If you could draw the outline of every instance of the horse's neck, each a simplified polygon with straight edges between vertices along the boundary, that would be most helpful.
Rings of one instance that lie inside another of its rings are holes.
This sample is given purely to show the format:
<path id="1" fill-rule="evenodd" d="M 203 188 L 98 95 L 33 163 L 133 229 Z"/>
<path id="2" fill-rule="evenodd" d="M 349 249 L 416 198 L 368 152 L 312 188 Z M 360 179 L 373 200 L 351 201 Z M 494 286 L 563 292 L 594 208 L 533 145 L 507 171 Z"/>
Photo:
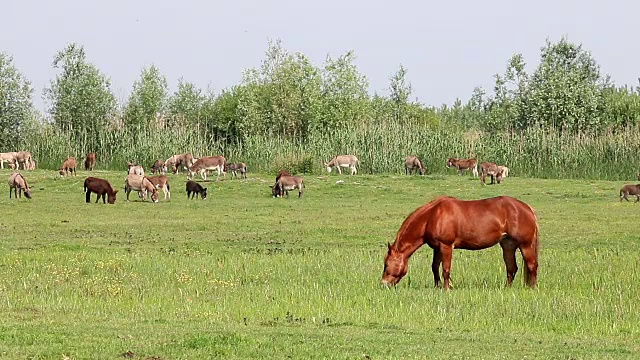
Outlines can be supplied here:
<path id="1" fill-rule="evenodd" d="M 407 259 L 424 244 L 424 240 L 422 235 L 415 232 L 405 233 L 398 237 L 393 245 L 399 253 L 403 254 Z"/>

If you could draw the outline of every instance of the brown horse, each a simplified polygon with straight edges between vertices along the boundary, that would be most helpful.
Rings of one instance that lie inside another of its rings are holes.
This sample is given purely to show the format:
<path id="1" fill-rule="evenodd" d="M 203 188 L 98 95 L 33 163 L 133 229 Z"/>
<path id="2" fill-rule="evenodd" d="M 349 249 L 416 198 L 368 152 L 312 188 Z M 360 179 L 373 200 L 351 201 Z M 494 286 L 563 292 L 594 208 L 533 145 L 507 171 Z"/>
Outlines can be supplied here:
<path id="1" fill-rule="evenodd" d="M 397 234 L 395 242 L 388 245 L 388 251 L 384 260 L 382 283 L 388 286 L 395 286 L 407 273 L 409 257 L 425 243 L 434 250 L 432 270 L 436 287 L 440 285 L 439 267 L 442 263 L 445 290 L 450 288 L 450 273 L 453 248 L 479 250 L 491 247 L 499 243 L 502 248 L 507 272 L 507 285 L 511 286 L 517 271 L 516 252 L 519 248 L 525 263 L 524 281 L 531 287 L 536 287 L 539 249 L 539 228 L 534 210 L 528 205 L 512 197 L 504 196 L 478 200 L 466 201 L 447 196 L 439 197 L 415 210 L 404 221 Z"/>

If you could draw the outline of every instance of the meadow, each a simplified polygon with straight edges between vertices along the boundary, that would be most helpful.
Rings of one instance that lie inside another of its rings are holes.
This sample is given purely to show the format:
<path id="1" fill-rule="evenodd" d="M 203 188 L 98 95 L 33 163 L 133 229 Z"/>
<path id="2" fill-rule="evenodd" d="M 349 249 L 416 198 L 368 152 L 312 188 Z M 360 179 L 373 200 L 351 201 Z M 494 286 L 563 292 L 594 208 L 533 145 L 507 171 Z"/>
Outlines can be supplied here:
<path id="1" fill-rule="evenodd" d="M 60 178 L 52 169 L 24 173 L 33 189 L 33 199 L 10 200 L 7 193 L 8 170 L 1 170 L 4 192 L 0 201 L 0 359 L 202 359 L 206 358 L 385 359 L 632 359 L 640 357 L 640 269 L 640 237 L 636 219 L 640 204 L 617 201 L 619 186 L 636 181 L 561 180 L 509 177 L 500 185 L 481 187 L 477 177 L 449 175 L 307 175 L 304 197 L 272 198 L 269 189 L 275 174 L 250 172 L 247 179 L 203 183 L 209 190 L 209 200 L 187 200 L 184 187 L 186 175 L 170 175 L 172 199 L 155 204 L 139 201 L 135 194 L 128 203 L 121 190 L 115 205 L 85 204 L 82 186 L 87 172 L 79 171 L 77 177 Z M 499 246 L 481 251 L 454 251 L 452 271 L 453 291 L 446 292 L 433 287 L 430 249 L 423 247 L 411 258 L 408 275 L 393 290 L 379 286 L 387 242 L 392 242 L 401 223 L 411 211 L 439 195 L 452 195 L 469 200 L 509 194 L 536 208 L 541 230 L 541 254 L 537 289 L 525 288 L 520 271 L 512 288 L 505 288 L 505 271 Z M 105 178 L 122 190 L 125 171 L 95 171 L 91 175 Z"/>

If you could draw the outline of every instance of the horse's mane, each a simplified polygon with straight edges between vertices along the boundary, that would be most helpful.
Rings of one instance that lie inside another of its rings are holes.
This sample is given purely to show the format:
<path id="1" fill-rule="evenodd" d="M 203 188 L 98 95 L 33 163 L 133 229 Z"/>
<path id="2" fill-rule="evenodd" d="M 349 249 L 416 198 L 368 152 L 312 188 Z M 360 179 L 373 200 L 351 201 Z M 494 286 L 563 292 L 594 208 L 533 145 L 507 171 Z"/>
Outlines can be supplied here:
<path id="1" fill-rule="evenodd" d="M 18 173 L 18 177 L 19 175 L 23 180 L 24 181 L 26 190 L 29 190 L 29 186 L 26 179 L 21 173 Z"/>
<path id="2" fill-rule="evenodd" d="M 398 251 L 398 240 L 403 237 L 412 222 L 418 217 L 428 211 L 432 209 L 434 206 L 447 199 L 455 199 L 450 196 L 439 196 L 430 202 L 418 208 L 411 213 L 405 220 L 398 231 L 396 238 L 392 246 Z"/>

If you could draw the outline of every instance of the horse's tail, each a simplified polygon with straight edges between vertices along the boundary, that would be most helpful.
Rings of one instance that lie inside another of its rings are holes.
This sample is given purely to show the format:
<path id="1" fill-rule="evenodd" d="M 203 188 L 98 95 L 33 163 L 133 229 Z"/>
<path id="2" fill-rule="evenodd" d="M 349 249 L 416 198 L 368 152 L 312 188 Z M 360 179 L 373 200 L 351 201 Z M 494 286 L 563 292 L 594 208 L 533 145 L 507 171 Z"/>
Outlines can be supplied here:
<path id="1" fill-rule="evenodd" d="M 532 246 L 534 250 L 536 267 L 539 262 L 539 225 L 536 213 L 534 209 L 530 205 L 529 207 L 534 217 L 535 225 L 535 229 L 534 236 L 532 242 Z M 526 285 L 530 284 L 531 273 L 526 263 L 522 265 L 524 265 L 524 274 L 523 278 Z"/>

